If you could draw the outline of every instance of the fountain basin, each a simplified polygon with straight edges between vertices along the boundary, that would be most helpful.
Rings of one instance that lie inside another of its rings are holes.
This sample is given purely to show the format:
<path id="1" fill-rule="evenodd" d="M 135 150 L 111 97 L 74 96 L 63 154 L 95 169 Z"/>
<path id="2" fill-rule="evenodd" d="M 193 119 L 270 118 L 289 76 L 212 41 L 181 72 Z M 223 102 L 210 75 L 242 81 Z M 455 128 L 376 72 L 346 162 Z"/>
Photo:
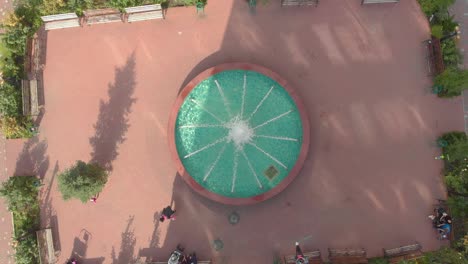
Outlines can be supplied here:
<path id="1" fill-rule="evenodd" d="M 307 155 L 309 143 L 309 123 L 303 104 L 294 90 L 277 74 L 261 66 L 245 63 L 230 63 L 213 67 L 201 73 L 184 87 L 176 101 L 169 120 L 169 145 L 179 173 L 194 190 L 206 197 L 225 204 L 250 204 L 265 200 L 281 192 L 295 177 L 299 172 Z"/>

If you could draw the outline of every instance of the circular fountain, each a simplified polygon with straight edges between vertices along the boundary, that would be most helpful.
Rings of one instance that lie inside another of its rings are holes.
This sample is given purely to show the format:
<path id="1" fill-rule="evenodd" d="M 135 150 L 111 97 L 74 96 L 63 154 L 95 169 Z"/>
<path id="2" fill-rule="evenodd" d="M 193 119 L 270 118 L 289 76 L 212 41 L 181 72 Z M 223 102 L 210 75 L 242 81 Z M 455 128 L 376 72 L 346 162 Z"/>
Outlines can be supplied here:
<path id="1" fill-rule="evenodd" d="M 213 200 L 227 204 L 250 204 L 265 200 L 281 192 L 294 178 L 300 170 L 307 155 L 309 143 L 309 124 L 304 107 L 295 91 L 277 74 L 261 66 L 244 63 L 231 63 L 217 66 L 204 71 L 189 83 L 178 96 L 169 121 L 169 144 L 180 175 L 197 192 Z"/>

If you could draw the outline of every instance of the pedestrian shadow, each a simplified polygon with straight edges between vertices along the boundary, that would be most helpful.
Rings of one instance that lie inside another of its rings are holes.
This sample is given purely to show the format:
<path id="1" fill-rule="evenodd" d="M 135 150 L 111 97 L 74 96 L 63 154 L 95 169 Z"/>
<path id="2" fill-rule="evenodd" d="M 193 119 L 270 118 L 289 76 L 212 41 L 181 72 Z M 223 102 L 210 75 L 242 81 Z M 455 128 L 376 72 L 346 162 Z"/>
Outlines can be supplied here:
<path id="1" fill-rule="evenodd" d="M 129 127 L 128 120 L 128 115 L 130 114 L 132 105 L 135 103 L 136 99 L 132 97 L 136 83 L 135 78 L 135 54 L 133 53 L 127 60 L 126 64 L 122 67 L 115 70 L 115 78 L 114 83 L 109 85 L 108 94 L 109 98 L 107 101 L 101 100 L 100 103 L 98 119 L 94 126 L 95 130 L 95 134 L 89 141 L 93 149 L 91 155 L 91 162 L 99 164 L 109 171 L 112 171 L 112 162 L 118 157 L 118 146 L 125 141 L 125 135 Z"/>
<path id="2" fill-rule="evenodd" d="M 121 241 L 120 250 L 117 257 L 114 246 L 111 253 L 112 264 L 127 264 L 136 262 L 136 258 L 134 255 L 134 251 L 136 243 L 136 239 L 134 233 L 133 220 L 134 222 L 134 216 L 130 216 L 127 222 L 127 226 L 125 230 L 121 235 Z"/>
<path id="3" fill-rule="evenodd" d="M 92 238 L 92 234 L 87 231 L 88 230 L 82 229 L 79 235 L 76 237 L 74 239 L 72 252 L 69 259 L 75 259 L 78 263 L 87 264 L 100 264 L 104 263 L 105 258 L 103 257 L 91 258 L 86 258 L 86 257 L 88 246 Z"/>
<path id="4" fill-rule="evenodd" d="M 157 256 L 158 250 L 160 246 L 160 236 L 159 225 L 160 223 L 159 218 L 161 213 L 158 211 L 156 211 L 153 216 L 153 220 L 154 226 L 153 230 L 152 235 L 149 242 L 148 248 L 139 249 L 138 256 L 138 258 L 146 258 L 146 261 L 151 261 L 153 260 L 153 256 Z"/>
<path id="5" fill-rule="evenodd" d="M 78 261 L 79 263 L 84 261 L 86 257 L 87 250 L 88 246 L 89 243 L 92 238 L 92 234 L 87 231 L 88 230 L 82 229 L 80 233 L 77 237 L 74 238 L 73 245 L 72 253 L 71 254 L 70 259 L 74 259 Z"/>
<path id="6" fill-rule="evenodd" d="M 49 157 L 46 153 L 48 147 L 47 140 L 40 141 L 37 137 L 35 137 L 28 140 L 24 145 L 22 151 L 19 156 L 16 162 L 15 170 L 12 176 L 32 175 L 36 175 L 43 179 L 49 167 Z"/>

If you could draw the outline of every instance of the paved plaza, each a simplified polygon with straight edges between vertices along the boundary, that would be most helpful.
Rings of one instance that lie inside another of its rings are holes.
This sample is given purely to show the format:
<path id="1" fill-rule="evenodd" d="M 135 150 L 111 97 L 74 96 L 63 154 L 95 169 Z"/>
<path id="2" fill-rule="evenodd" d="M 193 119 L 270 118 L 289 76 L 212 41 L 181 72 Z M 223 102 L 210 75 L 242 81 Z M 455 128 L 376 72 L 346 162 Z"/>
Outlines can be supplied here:
<path id="1" fill-rule="evenodd" d="M 380 256 L 384 247 L 395 247 L 419 241 L 425 251 L 438 249 L 443 243 L 438 241 L 427 217 L 435 200 L 446 196 L 440 173 L 443 163 L 433 158 L 440 154 L 434 140 L 443 132 L 464 129 L 461 98 L 442 100 L 430 93 L 431 80 L 427 73 L 422 42 L 430 36 L 427 21 L 415 0 L 402 1 L 398 4 L 360 6 L 360 0 L 323 0 L 317 8 L 281 8 L 278 1 L 271 0 L 265 5 L 260 4 L 253 15 L 245 1 L 233 0 L 213 1 L 209 0 L 203 17 L 197 16 L 195 7 L 169 8 L 166 19 L 131 23 L 113 23 L 49 31 L 47 37 L 46 63 L 44 70 L 44 114 L 41 118 L 39 137 L 28 140 L 10 140 L 6 142 L 7 172 L 16 175 L 40 175 L 44 183 L 41 195 L 42 227 L 52 227 L 60 264 L 71 256 L 79 256 L 83 263 L 127 264 L 140 257 L 164 261 L 179 242 L 189 252 L 196 251 L 201 259 L 211 258 L 219 263 L 272 263 L 274 255 L 294 254 L 294 241 L 300 241 L 305 251 L 317 248 L 326 256 L 328 247 L 366 248 L 369 256 Z M 194 192 L 178 175 L 169 151 L 167 125 L 172 106 L 181 88 L 203 70 L 226 62 L 246 62 L 264 66 L 280 74 L 301 96 L 310 119 L 310 150 L 303 169 L 292 183 L 281 193 L 269 200 L 251 206 L 227 206 L 206 199 Z M 76 160 L 97 161 L 112 171 L 109 180 L 96 203 L 83 204 L 78 200 L 63 201 L 57 187 L 57 174 L 72 165 Z M 157 219 L 162 208 L 172 203 L 177 211 L 177 221 L 159 223 Z M 227 216 L 234 210 L 240 215 L 240 223 L 231 226 Z M 222 250 L 214 251 L 212 241 L 219 238 L 225 243 Z"/>

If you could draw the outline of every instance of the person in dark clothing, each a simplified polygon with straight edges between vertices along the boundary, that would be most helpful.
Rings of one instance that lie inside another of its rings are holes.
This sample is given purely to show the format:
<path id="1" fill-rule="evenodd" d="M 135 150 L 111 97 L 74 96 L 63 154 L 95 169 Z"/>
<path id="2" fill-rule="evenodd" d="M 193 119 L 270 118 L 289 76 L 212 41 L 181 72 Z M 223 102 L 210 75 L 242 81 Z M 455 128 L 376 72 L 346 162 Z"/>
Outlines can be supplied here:
<path id="1" fill-rule="evenodd" d="M 162 210 L 162 213 L 159 219 L 161 221 L 159 222 L 164 222 L 166 219 L 175 220 L 175 214 L 176 210 L 174 210 L 170 207 L 172 206 L 168 206 Z"/>
<path id="2" fill-rule="evenodd" d="M 299 245 L 299 242 L 296 242 L 296 249 L 295 260 L 296 264 L 308 264 L 309 262 L 307 257 L 305 256 L 304 255 Z"/>
<path id="3" fill-rule="evenodd" d="M 196 253 L 194 251 L 190 256 L 189 254 L 188 260 L 188 264 L 195 264 L 199 263 L 197 261 Z"/>

